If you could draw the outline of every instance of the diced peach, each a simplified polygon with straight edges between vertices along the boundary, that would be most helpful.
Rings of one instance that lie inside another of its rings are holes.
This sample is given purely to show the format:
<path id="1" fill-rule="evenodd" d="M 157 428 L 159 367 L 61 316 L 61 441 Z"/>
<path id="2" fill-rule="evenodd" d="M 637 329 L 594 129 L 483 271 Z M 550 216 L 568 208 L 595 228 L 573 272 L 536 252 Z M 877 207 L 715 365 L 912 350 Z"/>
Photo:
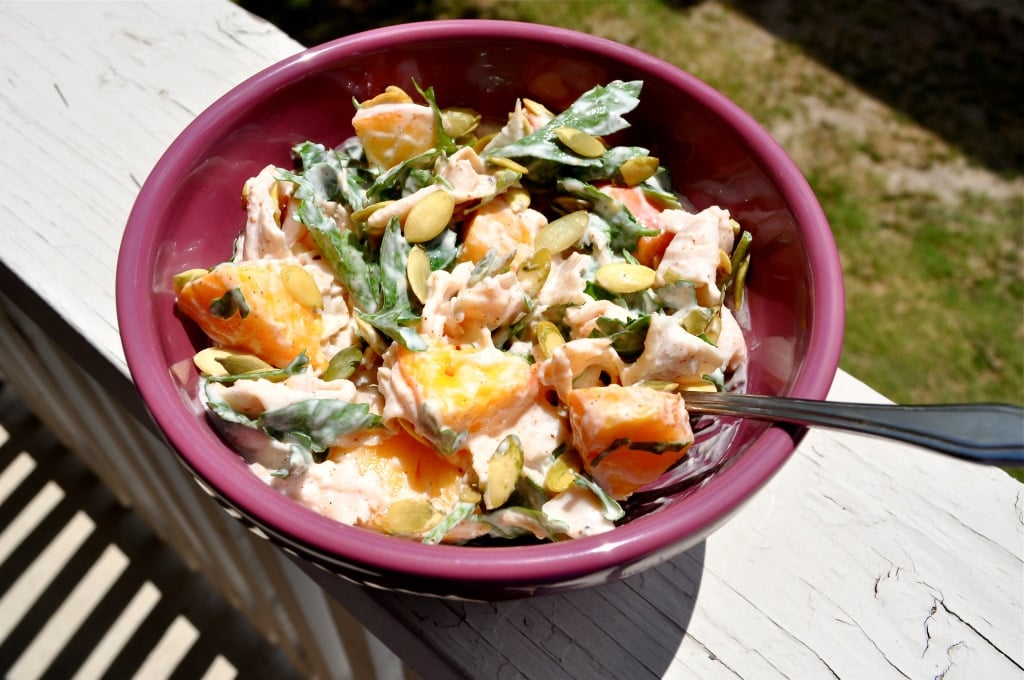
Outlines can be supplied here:
<path id="1" fill-rule="evenodd" d="M 658 216 L 661 211 L 660 207 L 650 201 L 641 187 L 622 187 L 611 185 L 606 185 L 599 188 L 602 192 L 614 198 L 627 207 L 636 220 L 647 229 L 656 230 L 661 230 Z M 635 255 L 640 264 L 656 269 L 674 235 L 669 232 L 663 232 L 657 235 L 640 237 Z"/>
<path id="2" fill-rule="evenodd" d="M 538 388 L 534 372 L 526 361 L 493 348 L 462 347 L 448 344 L 438 344 L 418 353 L 399 349 L 397 364 L 405 380 L 416 392 L 416 401 L 421 408 L 425 405 L 439 424 L 457 432 L 464 431 L 474 433 L 488 431 L 492 425 L 513 422 L 534 401 L 533 397 Z"/>
<path id="3" fill-rule="evenodd" d="M 463 246 L 459 257 L 460 261 L 479 262 L 493 247 L 501 257 L 515 250 L 512 267 L 515 268 L 532 255 L 534 236 L 544 221 L 542 214 L 530 209 L 516 213 L 504 197 L 497 197 L 485 204 L 475 211 L 467 222 L 463 237 Z"/>
<path id="4" fill-rule="evenodd" d="M 367 525 L 387 533 L 421 534 L 432 526 L 434 522 L 453 510 L 469 491 L 465 476 L 457 467 L 436 454 L 432 447 L 421 442 L 402 429 L 378 442 L 343 449 L 339 447 L 331 450 L 331 459 L 337 461 L 343 457 L 355 460 L 362 474 L 376 473 L 383 483 L 380 493 L 389 500 L 369 518 Z M 416 519 L 396 517 L 391 510 L 396 501 L 403 501 L 427 521 L 422 527 L 416 527 Z"/>
<path id="5" fill-rule="evenodd" d="M 693 437 L 683 400 L 678 394 L 637 386 L 626 387 L 614 385 L 577 389 L 569 393 L 567 401 L 573 443 L 592 478 L 614 498 L 624 499 L 641 487 L 655 480 L 685 455 Z"/>
<path id="6" fill-rule="evenodd" d="M 360 108 L 352 119 L 353 128 L 363 146 L 370 163 L 383 169 L 388 169 L 433 148 L 436 142 L 435 118 L 433 110 L 429 106 L 400 102 L 385 102 Z"/>
<path id="7" fill-rule="evenodd" d="M 318 311 L 295 299 L 286 286 L 279 267 L 275 263 L 259 261 L 240 264 L 227 263 L 219 265 L 208 273 L 187 283 L 179 292 L 177 304 L 182 313 L 194 320 L 215 344 L 248 352 L 279 368 L 287 365 L 304 350 L 315 370 L 323 370 L 325 364 L 320 345 L 322 322 Z M 229 313 L 216 313 L 210 306 L 236 289 L 247 310 L 239 308 Z"/>

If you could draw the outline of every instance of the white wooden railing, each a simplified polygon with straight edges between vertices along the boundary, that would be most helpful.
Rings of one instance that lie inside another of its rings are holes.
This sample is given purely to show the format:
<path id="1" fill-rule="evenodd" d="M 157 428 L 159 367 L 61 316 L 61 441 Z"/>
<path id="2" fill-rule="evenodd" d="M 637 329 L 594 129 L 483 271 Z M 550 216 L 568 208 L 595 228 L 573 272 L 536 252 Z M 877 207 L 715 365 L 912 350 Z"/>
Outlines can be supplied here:
<path id="1" fill-rule="evenodd" d="M 311 678 L 398 678 L 411 675 L 394 656 L 275 547 L 245 529 L 195 483 L 162 439 L 128 410 L 124 402 L 111 395 L 72 359 L 56 341 L 5 295 L 0 292 L 0 375 L 4 376 L 44 424 L 108 486 L 123 505 L 131 507 L 166 542 L 174 548 L 192 569 L 202 574 L 232 606 L 242 611 L 269 642 L 279 645 L 302 673 Z M 74 338 L 70 328 L 62 337 Z"/>

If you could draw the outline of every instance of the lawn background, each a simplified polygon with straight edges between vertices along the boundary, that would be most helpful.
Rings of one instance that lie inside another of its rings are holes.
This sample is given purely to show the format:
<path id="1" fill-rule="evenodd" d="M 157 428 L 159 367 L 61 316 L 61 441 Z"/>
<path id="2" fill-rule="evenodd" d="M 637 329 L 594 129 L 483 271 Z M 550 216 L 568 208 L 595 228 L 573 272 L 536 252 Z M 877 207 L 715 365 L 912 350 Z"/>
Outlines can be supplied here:
<path id="1" fill-rule="evenodd" d="M 447 18 L 513 19 L 573 28 L 634 46 L 689 71 L 733 99 L 763 125 L 789 153 L 817 193 L 834 232 L 843 263 L 846 287 L 847 325 L 841 367 L 897 402 L 1003 401 L 1024 405 L 1024 108 L 1024 9 L 1016 2 L 952 0 L 825 0 L 815 3 L 780 0 L 722 2 L 560 0 L 440 0 L 396 3 L 379 0 L 243 0 L 239 4 L 272 22 L 301 43 L 311 45 L 365 29 L 399 22 Z"/>

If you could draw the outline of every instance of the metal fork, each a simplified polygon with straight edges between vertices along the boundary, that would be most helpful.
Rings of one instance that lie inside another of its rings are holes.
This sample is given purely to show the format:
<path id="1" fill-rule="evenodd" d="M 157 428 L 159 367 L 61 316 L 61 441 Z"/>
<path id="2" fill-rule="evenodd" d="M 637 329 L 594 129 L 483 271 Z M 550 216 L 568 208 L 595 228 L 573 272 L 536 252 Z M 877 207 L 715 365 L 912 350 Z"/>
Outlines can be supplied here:
<path id="1" fill-rule="evenodd" d="M 687 409 L 691 413 L 741 417 L 759 420 L 831 428 L 902 441 L 958 458 L 986 464 L 1009 467 L 1024 466 L 1024 408 L 1009 404 L 985 403 L 919 405 L 889 405 L 822 401 L 758 395 L 691 391 L 682 393 Z"/>

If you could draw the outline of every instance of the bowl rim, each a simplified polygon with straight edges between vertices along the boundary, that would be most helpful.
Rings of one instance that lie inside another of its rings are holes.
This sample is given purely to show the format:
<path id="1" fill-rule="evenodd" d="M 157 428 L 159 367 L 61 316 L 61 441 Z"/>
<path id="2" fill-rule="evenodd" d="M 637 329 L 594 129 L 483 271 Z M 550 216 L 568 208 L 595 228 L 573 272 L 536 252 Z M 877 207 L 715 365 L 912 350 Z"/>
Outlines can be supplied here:
<path id="1" fill-rule="evenodd" d="M 797 222 L 816 227 L 802 233 L 809 255 L 812 279 L 811 306 L 815 319 L 802 372 L 793 380 L 791 396 L 824 399 L 834 378 L 841 349 L 844 323 L 843 284 L 837 249 L 823 211 L 801 172 L 787 154 L 751 116 L 709 85 L 664 60 L 614 41 L 563 28 L 504 20 L 456 19 L 409 23 L 364 31 L 310 47 L 259 71 L 225 93 L 199 115 L 173 141 L 148 176 L 129 215 L 118 256 L 116 295 L 118 321 L 128 368 L 145 404 L 175 404 L 175 408 L 148 409 L 169 442 L 197 478 L 257 524 L 286 542 L 334 561 L 361 566 L 373 573 L 396 573 L 412 578 L 494 585 L 561 583 L 643 561 L 690 536 L 703 537 L 729 517 L 779 471 L 806 431 L 770 427 L 755 442 L 756 455 L 742 455 L 715 476 L 714 483 L 694 490 L 683 511 L 670 507 L 652 517 L 642 517 L 602 535 L 540 545 L 480 547 L 425 545 L 341 524 L 273 491 L 254 475 L 248 480 L 239 479 L 237 466 L 217 462 L 218 456 L 196 455 L 193 435 L 194 415 L 183 403 L 166 367 L 150 363 L 146 353 L 160 343 L 150 306 L 138 291 L 152 291 L 151 273 L 143 266 L 152 260 L 158 242 L 139 225 L 155 210 L 173 178 L 188 167 L 193 151 L 206 145 L 213 131 L 308 68 L 317 69 L 345 55 L 382 50 L 391 44 L 440 39 L 446 42 L 494 37 L 497 32 L 503 40 L 552 43 L 612 60 L 627 60 L 631 67 L 687 90 L 694 99 L 723 118 L 772 175 Z"/>

